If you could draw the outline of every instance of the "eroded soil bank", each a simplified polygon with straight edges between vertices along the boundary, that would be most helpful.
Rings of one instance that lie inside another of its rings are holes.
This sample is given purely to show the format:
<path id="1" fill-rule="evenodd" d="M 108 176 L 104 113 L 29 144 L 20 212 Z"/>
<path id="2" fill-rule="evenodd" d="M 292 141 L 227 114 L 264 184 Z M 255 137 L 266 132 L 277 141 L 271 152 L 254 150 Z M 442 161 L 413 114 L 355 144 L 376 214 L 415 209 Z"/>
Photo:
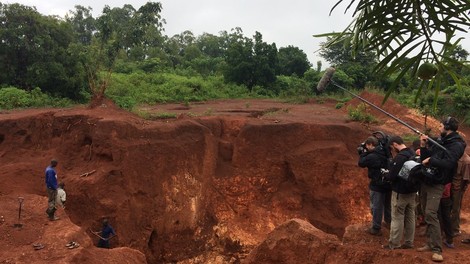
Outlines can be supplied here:
<path id="1" fill-rule="evenodd" d="M 392 255 L 374 253 L 385 238 L 371 238 L 361 232 L 370 219 L 366 171 L 357 167 L 356 146 L 373 131 L 380 129 L 392 133 L 411 133 L 385 119 L 372 128 L 348 120 L 345 109 L 335 109 L 335 102 L 312 102 L 300 105 L 264 100 L 218 102 L 182 107 L 168 105 L 146 110 L 157 112 L 176 112 L 178 119 L 146 120 L 108 105 L 91 110 L 86 108 L 29 110 L 0 114 L 0 200 L 4 221 L 0 223 L 1 237 L 0 263 L 137 263 L 238 263 L 250 260 L 246 257 L 255 247 L 261 244 L 276 227 L 287 229 L 294 236 L 305 229 L 316 234 L 306 240 L 320 241 L 313 252 L 304 252 L 303 256 L 331 256 L 322 259 L 324 263 L 345 263 L 343 257 L 355 256 L 359 262 L 345 261 L 349 263 L 397 259 Z M 67 208 L 59 211 L 60 221 L 48 222 L 44 213 L 47 202 L 44 184 L 43 171 L 52 157 L 59 159 L 58 179 L 66 183 Z M 95 248 L 96 238 L 88 230 L 98 230 L 102 218 L 108 218 L 119 235 L 113 239 L 111 251 Z M 421 117 L 392 102 L 391 109 L 413 125 L 419 125 Z M 425 263 L 429 256 L 422 254 L 403 253 L 402 263 Z M 81 246 L 72 250 L 63 246 L 71 240 L 80 242 Z M 24 197 L 21 215 L 18 219 L 18 196 Z M 35 252 L 32 243 L 43 243 L 45 248 Z M 461 253 L 457 249 L 452 258 L 459 261 Z M 22 223 L 22 228 L 11 227 L 16 223 Z M 292 256 L 303 254 L 293 249 Z M 335 256 L 344 261 L 334 262 Z M 310 246 L 302 250 L 313 251 Z"/>

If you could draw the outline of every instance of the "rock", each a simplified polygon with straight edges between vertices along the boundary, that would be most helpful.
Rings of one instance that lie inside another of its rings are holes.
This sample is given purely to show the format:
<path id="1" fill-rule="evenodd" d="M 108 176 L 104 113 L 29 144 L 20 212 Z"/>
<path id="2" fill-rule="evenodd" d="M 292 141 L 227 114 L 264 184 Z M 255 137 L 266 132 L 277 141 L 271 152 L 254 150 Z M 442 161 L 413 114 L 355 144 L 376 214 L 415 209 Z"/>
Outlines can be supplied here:
<path id="1" fill-rule="evenodd" d="M 246 259 L 242 262 L 243 264 L 280 263 L 286 264 L 303 263 L 322 263 L 327 256 L 340 245 L 339 239 L 334 235 L 328 234 L 318 229 L 305 220 L 297 219 L 291 219 L 274 229 L 263 242 L 250 252 Z"/>

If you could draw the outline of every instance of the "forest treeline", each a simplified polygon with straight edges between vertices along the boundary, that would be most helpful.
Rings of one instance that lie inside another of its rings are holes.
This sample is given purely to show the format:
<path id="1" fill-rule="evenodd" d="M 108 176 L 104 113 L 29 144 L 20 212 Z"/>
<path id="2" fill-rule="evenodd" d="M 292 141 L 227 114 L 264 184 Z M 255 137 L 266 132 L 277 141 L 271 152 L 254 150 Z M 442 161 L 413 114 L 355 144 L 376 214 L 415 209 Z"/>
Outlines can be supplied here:
<path id="1" fill-rule="evenodd" d="M 0 3 L 0 108 L 27 107 L 44 105 L 61 106 L 73 103 L 87 103 L 92 96 L 105 94 L 123 108 L 131 109 L 138 104 L 154 104 L 164 102 L 186 102 L 222 98 L 275 97 L 304 99 L 315 95 L 315 88 L 323 73 L 321 62 L 310 63 L 304 51 L 292 45 L 278 48 L 275 43 L 265 43 L 261 31 L 252 36 L 245 36 L 241 28 L 220 31 L 218 35 L 206 33 L 196 36 L 190 30 L 168 37 L 164 32 L 165 20 L 161 16 L 163 6 L 158 2 L 148 2 L 137 9 L 129 4 L 119 7 L 105 6 L 98 17 L 93 17 L 92 8 L 77 5 L 63 17 L 42 15 L 33 7 L 17 4 Z M 348 89 L 360 90 L 370 86 L 385 91 L 390 87 L 394 76 L 386 79 L 372 72 L 378 61 L 374 52 L 358 52 L 353 58 L 350 48 L 342 45 L 323 45 L 319 54 L 332 65 L 336 67 L 335 82 Z M 397 97 L 407 104 L 438 114 L 455 112 L 468 119 L 470 106 L 470 71 L 462 66 L 459 73 L 464 77 L 459 90 L 450 76 L 438 100 L 436 109 L 431 109 L 433 94 L 424 93 L 419 98 L 415 97 L 416 77 L 409 75 L 401 79 Z M 458 61 L 466 61 L 469 53 L 459 46 L 453 55 Z M 336 87 L 328 87 L 328 93 L 339 92 Z M 453 110 L 448 107 L 451 100 Z"/>

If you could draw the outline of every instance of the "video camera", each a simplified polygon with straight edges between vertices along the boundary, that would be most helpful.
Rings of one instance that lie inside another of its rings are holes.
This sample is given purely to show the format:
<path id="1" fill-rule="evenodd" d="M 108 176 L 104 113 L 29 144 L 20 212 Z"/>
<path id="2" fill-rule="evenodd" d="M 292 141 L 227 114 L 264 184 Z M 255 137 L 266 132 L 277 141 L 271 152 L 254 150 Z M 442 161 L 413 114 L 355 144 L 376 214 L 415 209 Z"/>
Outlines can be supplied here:
<path id="1" fill-rule="evenodd" d="M 376 131 L 372 133 L 373 137 L 377 138 L 379 145 L 383 151 L 387 158 L 391 158 L 390 143 L 389 144 L 390 138 L 390 136 L 381 131 Z M 357 151 L 359 155 L 368 151 L 366 147 L 365 146 L 365 142 L 363 142 L 358 146 Z"/>
<path id="2" fill-rule="evenodd" d="M 357 147 L 357 151 L 360 156 L 363 153 L 367 152 L 367 150 L 365 142 L 363 142 Z"/>

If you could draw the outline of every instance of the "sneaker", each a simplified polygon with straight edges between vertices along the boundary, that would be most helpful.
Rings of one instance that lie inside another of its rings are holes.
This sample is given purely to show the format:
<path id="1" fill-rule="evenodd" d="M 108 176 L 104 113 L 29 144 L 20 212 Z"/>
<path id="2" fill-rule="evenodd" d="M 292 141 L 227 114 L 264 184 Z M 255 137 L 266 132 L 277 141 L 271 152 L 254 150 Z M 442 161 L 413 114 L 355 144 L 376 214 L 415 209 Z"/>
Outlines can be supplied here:
<path id="1" fill-rule="evenodd" d="M 380 229 L 370 228 L 367 231 L 369 234 L 377 236 L 381 236 L 382 234 L 381 230 Z"/>
<path id="2" fill-rule="evenodd" d="M 385 244 L 387 245 L 382 245 L 382 248 L 386 250 L 391 250 L 396 249 L 394 247 L 389 244 Z M 397 249 L 399 248 L 398 246 Z"/>
<path id="3" fill-rule="evenodd" d="M 442 262 L 443 261 L 443 257 L 441 253 L 433 253 L 432 257 L 432 261 L 438 262 Z"/>
<path id="4" fill-rule="evenodd" d="M 426 244 L 427 245 L 422 246 L 424 247 L 417 248 L 417 251 L 420 252 L 431 251 L 431 250 L 430 246 Z"/>
<path id="5" fill-rule="evenodd" d="M 452 243 L 450 243 L 446 241 L 444 241 L 443 244 L 448 248 L 455 248 L 455 245 Z"/>
<path id="6" fill-rule="evenodd" d="M 461 243 L 466 244 L 470 244 L 470 239 L 466 238 L 468 239 L 463 239 L 462 238 Z"/>

